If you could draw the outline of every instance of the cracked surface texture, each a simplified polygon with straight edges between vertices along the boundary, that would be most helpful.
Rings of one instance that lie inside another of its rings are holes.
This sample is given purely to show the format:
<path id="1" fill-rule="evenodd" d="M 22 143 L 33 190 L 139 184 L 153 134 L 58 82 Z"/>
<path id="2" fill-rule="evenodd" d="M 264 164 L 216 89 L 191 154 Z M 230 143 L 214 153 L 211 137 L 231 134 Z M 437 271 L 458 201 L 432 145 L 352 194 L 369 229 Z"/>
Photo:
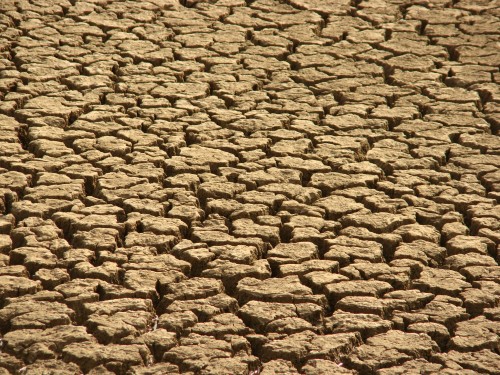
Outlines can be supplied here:
<path id="1" fill-rule="evenodd" d="M 277 374 L 500 374 L 500 140 L 500 2 L 491 0 L 0 0 L 0 374 L 270 375 Z"/>

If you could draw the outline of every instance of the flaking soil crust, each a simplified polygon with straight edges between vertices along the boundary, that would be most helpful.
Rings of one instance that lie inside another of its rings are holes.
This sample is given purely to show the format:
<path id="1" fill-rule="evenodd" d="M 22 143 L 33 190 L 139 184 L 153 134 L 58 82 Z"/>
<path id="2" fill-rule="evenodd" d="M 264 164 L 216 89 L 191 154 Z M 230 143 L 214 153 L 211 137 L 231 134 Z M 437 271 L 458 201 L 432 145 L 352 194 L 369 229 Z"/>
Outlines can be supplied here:
<path id="1" fill-rule="evenodd" d="M 491 0 L 0 0 L 0 374 L 244 375 L 417 374 L 500 374 L 500 257 L 500 168 L 499 7 Z"/>

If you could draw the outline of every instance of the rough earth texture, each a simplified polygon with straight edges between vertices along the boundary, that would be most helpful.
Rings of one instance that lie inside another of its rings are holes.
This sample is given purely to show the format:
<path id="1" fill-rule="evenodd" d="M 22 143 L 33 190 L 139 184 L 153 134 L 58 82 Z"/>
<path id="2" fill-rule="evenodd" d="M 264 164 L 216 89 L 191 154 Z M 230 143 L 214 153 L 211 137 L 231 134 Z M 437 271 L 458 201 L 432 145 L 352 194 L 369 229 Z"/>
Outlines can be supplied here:
<path id="1" fill-rule="evenodd" d="M 338 374 L 500 374 L 500 245 L 500 87 L 500 7 L 496 0 L 0 0 L 0 374 L 181 374 L 203 375 Z"/>

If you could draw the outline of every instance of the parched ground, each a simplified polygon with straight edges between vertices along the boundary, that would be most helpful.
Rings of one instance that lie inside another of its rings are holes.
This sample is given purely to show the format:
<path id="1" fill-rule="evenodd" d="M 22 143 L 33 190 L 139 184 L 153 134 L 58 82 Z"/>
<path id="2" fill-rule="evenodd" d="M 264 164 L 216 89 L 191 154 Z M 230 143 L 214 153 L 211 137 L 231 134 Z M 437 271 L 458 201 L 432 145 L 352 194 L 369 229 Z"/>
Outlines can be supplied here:
<path id="1" fill-rule="evenodd" d="M 0 374 L 44 375 L 55 374 L 326 375 L 337 374 L 500 374 L 500 205 L 500 72 L 500 3 L 496 0 L 126 0 L 0 0 Z"/>

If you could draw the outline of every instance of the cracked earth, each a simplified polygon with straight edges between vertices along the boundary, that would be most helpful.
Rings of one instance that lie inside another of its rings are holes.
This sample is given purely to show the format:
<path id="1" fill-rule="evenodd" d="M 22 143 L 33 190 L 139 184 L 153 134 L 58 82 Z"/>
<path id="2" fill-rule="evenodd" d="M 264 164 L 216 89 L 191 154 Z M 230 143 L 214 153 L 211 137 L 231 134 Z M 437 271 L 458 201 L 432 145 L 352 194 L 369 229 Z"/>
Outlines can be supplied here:
<path id="1" fill-rule="evenodd" d="M 270 375 L 275 374 L 500 374 L 500 245 L 500 88 L 500 3 L 486 0 L 209 0 L 0 0 L 0 374 Z"/>

